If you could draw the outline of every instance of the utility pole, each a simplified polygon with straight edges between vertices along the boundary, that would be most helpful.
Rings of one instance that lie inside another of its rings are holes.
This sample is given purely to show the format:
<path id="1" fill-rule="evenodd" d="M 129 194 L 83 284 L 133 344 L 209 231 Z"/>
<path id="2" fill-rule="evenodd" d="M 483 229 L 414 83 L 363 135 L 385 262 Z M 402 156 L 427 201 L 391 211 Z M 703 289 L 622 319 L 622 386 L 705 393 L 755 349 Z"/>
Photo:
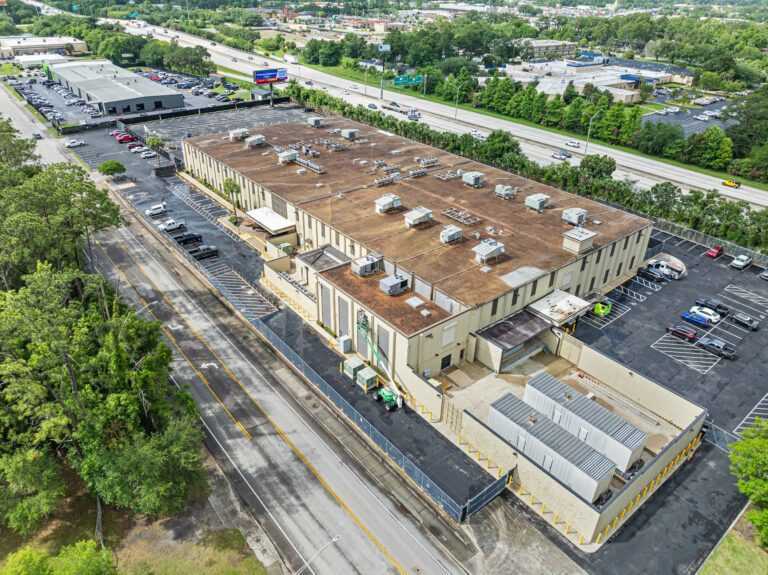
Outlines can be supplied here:
<path id="1" fill-rule="evenodd" d="M 423 97 L 427 96 L 426 95 L 426 88 L 428 75 L 425 74 L 423 77 Z"/>
<path id="2" fill-rule="evenodd" d="M 467 80 L 457 87 L 456 101 L 455 106 L 455 111 L 454 120 L 458 119 L 457 118 L 458 104 L 458 100 L 460 92 L 460 89 L 470 80 Z"/>
<path id="3" fill-rule="evenodd" d="M 586 157 L 588 148 L 590 138 L 592 123 L 595 117 L 603 111 L 602 109 L 599 109 L 591 116 L 588 129 L 588 133 L 584 151 L 584 154 Z"/>

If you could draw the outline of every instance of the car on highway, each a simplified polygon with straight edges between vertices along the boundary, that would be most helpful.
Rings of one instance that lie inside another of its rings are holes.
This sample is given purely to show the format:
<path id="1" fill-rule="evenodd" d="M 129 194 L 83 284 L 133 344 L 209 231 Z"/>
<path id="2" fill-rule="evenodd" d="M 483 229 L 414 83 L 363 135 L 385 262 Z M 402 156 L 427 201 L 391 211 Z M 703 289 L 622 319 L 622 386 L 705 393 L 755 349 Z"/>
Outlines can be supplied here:
<path id="1" fill-rule="evenodd" d="M 741 185 L 740 181 L 728 179 L 729 180 L 724 180 L 722 181 L 722 185 L 733 188 L 739 188 Z"/>
<path id="2" fill-rule="evenodd" d="M 564 161 L 568 159 L 569 158 L 565 155 L 560 152 L 562 151 L 557 151 L 552 154 L 553 158 Z"/>
<path id="3" fill-rule="evenodd" d="M 202 236 L 200 233 L 192 232 L 187 232 L 177 236 L 173 236 L 174 240 L 181 245 L 187 245 L 202 242 Z"/>
<path id="4" fill-rule="evenodd" d="M 73 139 L 68 141 L 65 145 L 66 148 L 71 148 L 80 147 L 85 145 L 85 141 Z"/>
<path id="5" fill-rule="evenodd" d="M 153 205 L 149 208 L 144 211 L 145 215 L 149 217 L 154 217 L 161 216 L 166 214 L 166 202 L 161 202 L 163 203 Z"/>
<path id="6" fill-rule="evenodd" d="M 748 269 L 752 262 L 752 258 L 745 255 L 738 255 L 729 265 L 735 269 L 742 270 Z"/>
<path id="7" fill-rule="evenodd" d="M 686 321 L 693 324 L 703 328 L 707 328 L 710 327 L 710 323 L 706 317 L 697 314 L 686 312 L 684 312 L 681 317 Z"/>
<path id="8" fill-rule="evenodd" d="M 721 320 L 721 316 L 711 309 L 703 306 L 692 306 L 689 311 L 690 313 L 702 316 L 706 318 L 709 322 L 713 324 L 717 323 Z"/>
<path id="9" fill-rule="evenodd" d="M 369 103 L 368 106 L 368 108 L 374 110 L 378 109 L 376 105 L 377 104 Z"/>
<path id="10" fill-rule="evenodd" d="M 305 81 L 305 85 L 309 85 L 309 86 L 313 85 L 313 84 L 312 80 L 309 80 L 309 79 Z"/>
<path id="11" fill-rule="evenodd" d="M 729 307 L 716 300 L 708 298 L 701 297 L 696 300 L 696 305 L 708 308 L 716 312 L 719 316 L 726 317 L 729 313 Z"/>
<path id="12" fill-rule="evenodd" d="M 195 260 L 202 260 L 218 256 L 218 248 L 214 246 L 203 245 L 193 249 L 188 252 Z"/>
<path id="13" fill-rule="evenodd" d="M 356 90 L 360 88 L 357 87 L 359 86 L 355 84 L 351 84 L 350 87 L 350 89 Z M 396 107 L 396 104 L 395 105 Z"/>
<path id="14" fill-rule="evenodd" d="M 247 60 L 248 59 L 249 60 L 253 60 L 253 56 L 248 56 Z"/>
<path id="15" fill-rule="evenodd" d="M 559 153 L 567 158 L 571 158 L 572 156 L 572 155 L 569 151 L 562 149 L 558 151 L 560 152 Z"/>
<path id="16" fill-rule="evenodd" d="M 231 60 L 232 62 L 236 62 L 238 61 L 236 57 L 232 57 Z"/>
<path id="17" fill-rule="evenodd" d="M 730 316 L 731 321 L 735 324 L 750 330 L 753 331 L 757 331 L 759 328 L 759 322 L 748 315 L 740 312 L 736 312 Z"/>
<path id="18" fill-rule="evenodd" d="M 721 357 L 731 360 L 736 359 L 736 349 L 728 346 L 722 341 L 717 339 L 702 337 L 697 344 L 704 349 Z"/>
<path id="19" fill-rule="evenodd" d="M 723 255 L 724 251 L 722 247 L 718 246 L 714 246 L 707 251 L 706 255 L 711 258 L 715 259 Z"/>
<path id="20" fill-rule="evenodd" d="M 38 140 L 42 139 L 42 137 L 40 133 L 35 133 L 37 132 L 33 133 L 32 134 L 32 138 Z"/>
<path id="21" fill-rule="evenodd" d="M 393 101 L 389 103 L 389 106 L 393 107 L 398 108 L 400 107 L 398 103 L 394 101 Z"/>
<path id="22" fill-rule="evenodd" d="M 146 150 L 148 151 L 145 151 L 140 154 L 140 158 L 145 159 L 153 158 L 157 155 L 154 151 L 150 150 Z"/>
<path id="23" fill-rule="evenodd" d="M 351 93 L 347 90 L 342 90 L 341 93 L 343 95 L 348 95 Z"/>
<path id="24" fill-rule="evenodd" d="M 580 148 L 580 142 L 572 140 L 570 140 L 565 142 L 565 145 L 572 148 Z"/>
<path id="25" fill-rule="evenodd" d="M 666 279 L 665 275 L 661 272 L 654 269 L 641 267 L 637 269 L 636 275 L 641 278 L 657 283 L 666 283 Z"/>
<path id="26" fill-rule="evenodd" d="M 175 232 L 182 232 L 186 230 L 186 224 L 184 220 L 177 221 L 171 218 L 162 223 L 158 225 L 158 230 L 163 231 L 170 233 Z"/>
<path id="27" fill-rule="evenodd" d="M 695 341 L 696 337 L 696 332 L 694 329 L 684 325 L 669 324 L 666 328 L 666 333 L 667 333 L 690 342 Z"/>

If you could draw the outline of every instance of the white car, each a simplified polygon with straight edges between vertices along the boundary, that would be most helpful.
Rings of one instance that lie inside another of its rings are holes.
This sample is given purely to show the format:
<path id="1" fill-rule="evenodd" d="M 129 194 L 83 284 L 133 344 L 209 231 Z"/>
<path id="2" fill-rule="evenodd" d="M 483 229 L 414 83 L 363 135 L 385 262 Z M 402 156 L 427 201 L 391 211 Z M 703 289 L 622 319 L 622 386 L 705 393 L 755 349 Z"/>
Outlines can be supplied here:
<path id="1" fill-rule="evenodd" d="M 675 114 L 676 114 L 680 112 L 680 109 L 677 107 L 671 107 L 666 110 L 670 113 Z"/>
<path id="2" fill-rule="evenodd" d="M 149 209 L 145 210 L 145 215 L 151 217 L 161 216 L 166 214 L 166 202 L 161 202 L 163 203 L 153 205 Z"/>
<path id="3" fill-rule="evenodd" d="M 356 84 L 352 84 L 350 87 L 350 89 L 356 89 L 354 90 L 358 89 L 358 86 Z"/>
<path id="4" fill-rule="evenodd" d="M 713 324 L 719 322 L 721 319 L 720 315 L 714 311 L 708 308 L 699 306 L 694 306 L 690 309 L 690 313 L 696 314 L 700 315 L 704 317 Z"/>
<path id="5" fill-rule="evenodd" d="M 665 108 L 663 108 L 656 111 L 656 114 L 664 116 L 666 116 L 668 112 L 669 111 Z"/>
<path id="6" fill-rule="evenodd" d="M 752 258 L 745 255 L 739 255 L 731 262 L 730 266 L 736 269 L 743 270 L 749 267 L 752 262 Z"/>
<path id="7" fill-rule="evenodd" d="M 73 139 L 74 140 L 69 140 L 65 145 L 66 148 L 73 148 L 83 146 L 85 145 L 85 142 L 81 140 L 77 140 Z"/>
<path id="8" fill-rule="evenodd" d="M 131 153 L 142 153 L 147 151 L 151 151 L 147 148 L 143 146 L 140 146 L 130 149 Z"/>
<path id="9" fill-rule="evenodd" d="M 704 114 L 694 115 L 694 119 L 702 121 L 706 121 L 705 122 L 710 120 L 710 116 Z"/>
<path id="10" fill-rule="evenodd" d="M 140 155 L 141 158 L 146 159 L 152 158 L 156 156 L 155 152 L 151 150 L 143 151 Z"/>
<path id="11" fill-rule="evenodd" d="M 565 141 L 565 145 L 572 148 L 580 148 L 580 142 L 571 140 L 566 142 Z"/>
<path id="12" fill-rule="evenodd" d="M 343 95 L 348 95 L 351 93 L 347 90 L 342 90 L 341 93 Z"/>

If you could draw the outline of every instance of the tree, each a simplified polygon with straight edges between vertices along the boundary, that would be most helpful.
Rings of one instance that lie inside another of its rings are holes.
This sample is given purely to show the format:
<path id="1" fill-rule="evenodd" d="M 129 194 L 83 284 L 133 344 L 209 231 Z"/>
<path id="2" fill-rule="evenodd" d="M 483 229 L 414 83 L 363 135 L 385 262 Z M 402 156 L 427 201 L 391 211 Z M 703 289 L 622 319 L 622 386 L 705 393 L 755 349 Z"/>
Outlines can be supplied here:
<path id="1" fill-rule="evenodd" d="M 99 550 L 95 541 L 91 540 L 82 540 L 73 545 L 64 547 L 53 562 L 56 567 L 56 575 L 116 575 L 117 573 L 111 554 L 106 550 Z"/>
<path id="2" fill-rule="evenodd" d="M 581 160 L 579 167 L 580 172 L 590 179 L 599 179 L 610 178 L 616 167 L 616 163 L 614 159 L 608 156 L 592 155 L 588 155 Z"/>
<path id="3" fill-rule="evenodd" d="M 54 575 L 54 571 L 50 564 L 50 558 L 44 551 L 34 550 L 28 546 L 23 549 L 8 555 L 6 562 L 4 567 L 0 567 L 0 575 Z"/>
<path id="4" fill-rule="evenodd" d="M 126 169 L 124 165 L 117 161 L 113 160 L 107 160 L 101 164 L 98 168 L 98 172 L 106 176 L 113 176 L 113 175 L 125 173 Z"/>
<path id="5" fill-rule="evenodd" d="M 655 90 L 652 84 L 648 82 L 643 81 L 639 86 L 638 91 L 640 98 L 640 102 L 643 103 L 652 96 Z"/>
<path id="6" fill-rule="evenodd" d="M 738 489 L 749 498 L 754 507 L 745 516 L 755 527 L 758 539 L 763 547 L 768 547 L 768 422 L 758 417 L 752 426 L 743 431 L 741 439 L 732 445 L 730 456 L 732 473 L 738 479 L 737 484 Z"/>
<path id="7" fill-rule="evenodd" d="M 157 164 L 159 167 L 160 156 L 159 151 L 165 147 L 165 142 L 160 138 L 155 136 L 151 136 L 146 140 L 146 145 L 156 153 Z"/>
<path id="8" fill-rule="evenodd" d="M 228 196 L 231 202 L 233 211 L 233 215 L 235 220 L 235 225 L 237 225 L 238 217 L 236 205 L 236 198 L 241 192 L 241 188 L 237 181 L 232 178 L 226 178 L 223 183 L 223 189 L 224 193 Z"/>

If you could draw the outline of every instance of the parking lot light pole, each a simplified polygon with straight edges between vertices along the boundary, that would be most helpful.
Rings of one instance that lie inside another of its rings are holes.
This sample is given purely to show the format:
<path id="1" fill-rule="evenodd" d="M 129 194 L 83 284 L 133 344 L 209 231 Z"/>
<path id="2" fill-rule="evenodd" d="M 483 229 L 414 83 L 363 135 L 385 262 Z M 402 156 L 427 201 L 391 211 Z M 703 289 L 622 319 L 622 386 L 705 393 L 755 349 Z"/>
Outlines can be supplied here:
<path id="1" fill-rule="evenodd" d="M 588 148 L 590 138 L 592 123 L 595 117 L 603 111 L 604 110 L 600 109 L 592 115 L 590 119 L 587 138 L 584 151 L 584 154 L 586 157 Z"/>

